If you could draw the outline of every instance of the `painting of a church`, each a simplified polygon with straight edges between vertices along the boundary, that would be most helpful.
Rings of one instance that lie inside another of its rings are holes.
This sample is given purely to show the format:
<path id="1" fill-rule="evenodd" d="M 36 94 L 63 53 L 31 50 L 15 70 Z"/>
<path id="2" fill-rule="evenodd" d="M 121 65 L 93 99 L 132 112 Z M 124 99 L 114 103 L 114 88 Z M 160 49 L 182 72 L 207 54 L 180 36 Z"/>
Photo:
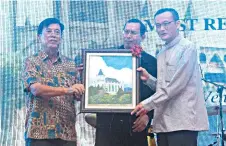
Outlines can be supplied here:
<path id="1" fill-rule="evenodd" d="M 96 87 L 102 87 L 105 91 L 106 93 L 113 94 L 111 95 L 117 94 L 117 93 L 120 88 L 124 91 L 124 85 L 123 81 L 118 81 L 118 80 L 114 78 L 106 77 L 101 68 L 96 76 L 95 80 L 92 82 L 91 86 Z"/>

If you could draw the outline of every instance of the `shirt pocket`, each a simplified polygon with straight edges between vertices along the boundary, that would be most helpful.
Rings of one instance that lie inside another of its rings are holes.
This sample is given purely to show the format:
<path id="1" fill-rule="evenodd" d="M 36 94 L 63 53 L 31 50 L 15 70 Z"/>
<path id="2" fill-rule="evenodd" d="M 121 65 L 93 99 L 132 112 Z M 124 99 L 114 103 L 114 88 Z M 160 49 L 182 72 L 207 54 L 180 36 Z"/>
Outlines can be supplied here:
<path id="1" fill-rule="evenodd" d="M 176 71 L 176 67 L 177 66 L 168 64 L 167 63 L 166 68 L 165 81 L 168 82 L 170 82 L 174 75 Z"/>

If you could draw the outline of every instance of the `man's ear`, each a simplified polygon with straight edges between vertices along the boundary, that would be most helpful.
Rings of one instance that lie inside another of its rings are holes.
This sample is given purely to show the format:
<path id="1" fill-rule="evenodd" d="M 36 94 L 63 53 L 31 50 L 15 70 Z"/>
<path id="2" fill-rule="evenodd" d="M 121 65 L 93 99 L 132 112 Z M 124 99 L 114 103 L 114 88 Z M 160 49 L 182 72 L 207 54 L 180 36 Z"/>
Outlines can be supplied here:
<path id="1" fill-rule="evenodd" d="M 178 21 L 180 20 L 176 21 L 176 24 L 178 31 L 180 27 L 180 21 Z"/>

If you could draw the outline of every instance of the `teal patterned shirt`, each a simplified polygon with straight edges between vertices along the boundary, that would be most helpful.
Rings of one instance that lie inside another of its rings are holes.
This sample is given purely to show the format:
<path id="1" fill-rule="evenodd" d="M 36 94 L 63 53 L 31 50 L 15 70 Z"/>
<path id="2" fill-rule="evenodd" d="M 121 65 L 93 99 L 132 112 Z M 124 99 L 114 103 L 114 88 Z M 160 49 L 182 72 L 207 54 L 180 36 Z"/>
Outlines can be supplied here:
<path id="1" fill-rule="evenodd" d="M 39 83 L 50 86 L 55 87 L 69 87 L 76 83 L 76 74 L 75 65 L 74 61 L 64 56 L 59 54 L 58 58 L 55 62 L 51 62 L 51 61 L 46 53 L 40 50 L 39 52 L 30 57 L 25 60 L 23 75 L 23 82 L 25 86 L 25 91 L 27 92 L 26 101 L 26 110 L 25 133 L 25 139 L 29 138 L 38 139 L 54 139 L 59 138 L 65 140 L 76 141 L 75 120 L 76 115 L 75 106 L 75 100 L 73 96 L 57 96 L 49 98 L 49 100 L 45 100 L 41 97 L 37 97 L 32 94 L 29 90 L 29 86 L 34 83 Z"/>

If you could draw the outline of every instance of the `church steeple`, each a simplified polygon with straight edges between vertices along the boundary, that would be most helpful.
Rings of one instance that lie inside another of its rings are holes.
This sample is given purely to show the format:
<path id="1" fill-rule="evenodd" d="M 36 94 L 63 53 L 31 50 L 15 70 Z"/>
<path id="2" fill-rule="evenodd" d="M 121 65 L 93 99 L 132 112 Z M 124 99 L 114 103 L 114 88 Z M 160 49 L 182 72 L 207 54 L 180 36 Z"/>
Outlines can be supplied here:
<path id="1" fill-rule="evenodd" d="M 100 69 L 98 75 L 99 76 L 100 75 L 104 75 L 102 69 Z"/>

